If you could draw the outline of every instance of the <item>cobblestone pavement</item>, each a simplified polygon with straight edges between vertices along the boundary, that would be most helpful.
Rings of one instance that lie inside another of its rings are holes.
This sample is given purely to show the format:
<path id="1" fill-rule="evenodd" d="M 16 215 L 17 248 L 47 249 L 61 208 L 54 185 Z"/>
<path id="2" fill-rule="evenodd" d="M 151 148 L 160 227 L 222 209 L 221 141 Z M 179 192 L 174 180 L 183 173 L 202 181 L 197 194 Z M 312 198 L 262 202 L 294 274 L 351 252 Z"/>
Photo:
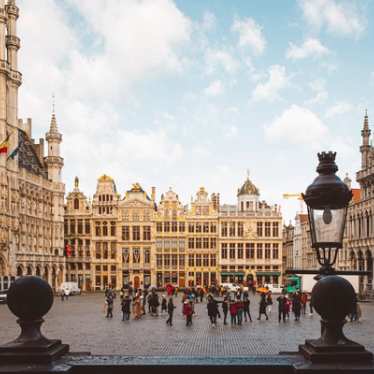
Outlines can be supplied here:
<path id="1" fill-rule="evenodd" d="M 299 323 L 292 319 L 286 323 L 279 324 L 275 304 L 269 321 L 257 321 L 258 299 L 251 298 L 252 323 L 247 322 L 242 326 L 224 326 L 220 319 L 216 328 L 210 327 L 205 303 L 196 305 L 197 315 L 194 319 L 192 327 L 186 327 L 181 312 L 180 300 L 175 301 L 174 327 L 165 326 L 166 315 L 157 317 L 145 316 L 138 321 L 121 322 L 119 299 L 115 300 L 114 318 L 110 320 L 104 319 L 104 294 L 90 294 L 70 297 L 68 301 L 62 302 L 57 297 L 51 311 L 46 317 L 43 331 L 48 338 L 58 338 L 71 346 L 71 351 L 88 352 L 95 354 L 153 355 L 166 355 L 217 356 L 221 355 L 236 356 L 264 354 L 276 354 L 280 351 L 296 351 L 299 344 L 303 343 L 306 338 L 319 338 L 319 318 L 317 314 L 304 316 Z M 346 336 L 365 345 L 369 350 L 374 351 L 374 321 L 374 304 L 361 304 L 363 315 L 361 322 L 347 323 L 345 330 Z M 16 319 L 10 312 L 6 305 L 0 305 L 0 344 L 15 339 L 19 331 Z"/>

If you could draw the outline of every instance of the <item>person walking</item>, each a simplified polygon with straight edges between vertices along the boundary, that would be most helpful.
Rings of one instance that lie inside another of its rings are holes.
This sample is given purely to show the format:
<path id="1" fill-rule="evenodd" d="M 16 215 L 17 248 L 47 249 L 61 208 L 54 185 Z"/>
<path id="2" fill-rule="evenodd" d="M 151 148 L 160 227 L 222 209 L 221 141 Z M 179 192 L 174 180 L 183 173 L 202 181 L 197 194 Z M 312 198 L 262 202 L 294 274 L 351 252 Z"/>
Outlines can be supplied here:
<path id="1" fill-rule="evenodd" d="M 236 303 L 237 305 L 237 323 L 240 327 L 242 324 L 244 308 L 244 305 L 242 299 L 241 301 L 241 296 L 242 295 L 238 294 Z"/>
<path id="2" fill-rule="evenodd" d="M 173 326 L 173 317 L 174 309 L 176 308 L 173 303 L 173 297 L 171 296 L 167 304 L 168 320 L 167 318 L 166 324 L 170 326 Z"/>
<path id="3" fill-rule="evenodd" d="M 167 312 L 167 300 L 165 295 L 162 295 L 161 308 L 161 314 L 163 314 L 163 312 Z M 169 297 L 172 298 L 172 296 Z"/>
<path id="4" fill-rule="evenodd" d="M 227 318 L 229 306 L 229 302 L 227 297 L 224 297 L 223 301 L 222 302 L 222 309 L 224 317 L 224 321 L 223 322 L 225 326 L 227 323 Z"/>
<path id="5" fill-rule="evenodd" d="M 266 297 L 267 309 L 267 313 L 270 314 L 271 314 L 273 302 L 272 295 L 271 291 L 269 291 Z"/>
<path id="6" fill-rule="evenodd" d="M 286 302 L 287 302 L 285 297 L 282 293 L 277 299 L 278 305 L 278 322 L 280 323 L 282 319 L 284 323 L 285 321 L 286 323 Z"/>
<path id="7" fill-rule="evenodd" d="M 154 316 L 158 316 L 158 306 L 160 305 L 159 300 L 159 298 L 155 290 L 156 289 L 152 289 L 151 293 L 151 297 L 150 301 L 151 303 L 151 315 Z"/>
<path id="8" fill-rule="evenodd" d="M 269 319 L 267 314 L 266 311 L 267 303 L 266 299 L 266 295 L 263 293 L 262 292 L 259 306 L 259 315 L 258 320 L 262 320 L 261 319 L 262 314 L 264 314 L 267 320 Z"/>
<path id="9" fill-rule="evenodd" d="M 303 292 L 302 294 L 301 292 L 300 298 L 302 314 L 305 315 L 306 313 L 306 309 L 307 305 L 308 297 L 307 293 Z"/>
<path id="10" fill-rule="evenodd" d="M 212 295 L 209 295 L 208 297 L 208 301 L 207 305 L 208 315 L 210 319 L 211 325 L 212 327 L 216 327 L 217 321 L 217 317 L 219 314 L 217 301 L 215 300 L 214 299 Z"/>
<path id="11" fill-rule="evenodd" d="M 192 321 L 193 309 L 191 303 L 191 301 L 187 300 L 185 300 L 183 306 L 183 315 L 185 316 L 186 320 L 186 326 L 190 326 L 192 325 Z"/>
<path id="12" fill-rule="evenodd" d="M 252 320 L 250 312 L 250 300 L 248 296 L 248 293 L 244 294 L 243 304 L 244 310 L 244 318 L 246 323 L 248 320 L 248 318 L 251 323 L 252 321 Z"/>
<path id="13" fill-rule="evenodd" d="M 231 300 L 229 306 L 231 321 L 231 325 L 236 325 L 237 323 L 237 305 L 235 301 L 236 300 Z"/>
<path id="14" fill-rule="evenodd" d="M 141 299 L 140 291 L 139 293 L 138 291 L 134 298 L 133 302 L 133 306 L 134 318 L 135 319 L 137 320 L 141 318 L 142 314 L 142 310 Z"/>
<path id="15" fill-rule="evenodd" d="M 291 302 L 287 296 L 285 296 L 284 307 L 284 311 L 286 319 L 289 320 L 290 316 L 290 314 L 289 316 L 291 306 Z"/>
<path id="16" fill-rule="evenodd" d="M 295 317 L 295 321 L 299 321 L 300 320 L 301 310 L 301 305 L 300 294 L 295 294 L 292 300 L 292 309 Z"/>
<path id="17" fill-rule="evenodd" d="M 124 289 L 123 286 L 120 290 L 120 298 L 121 304 L 123 299 L 124 297 L 124 293 L 125 295 L 124 290 Z"/>
<path id="18" fill-rule="evenodd" d="M 112 295 L 110 294 L 108 294 L 107 298 L 106 296 L 106 301 L 107 311 L 106 318 L 113 318 L 113 313 L 114 299 Z"/>
<path id="19" fill-rule="evenodd" d="M 146 312 L 146 306 L 148 299 L 148 288 L 149 287 L 145 286 L 143 291 L 142 304 L 143 313 L 145 316 Z"/>
<path id="20" fill-rule="evenodd" d="M 204 289 L 202 287 L 199 289 L 199 294 L 201 304 L 203 302 L 204 294 Z"/>
<path id="21" fill-rule="evenodd" d="M 121 302 L 121 306 L 123 315 L 122 321 L 127 321 L 130 319 L 131 309 L 131 300 L 129 296 L 130 295 L 125 295 L 122 300 Z"/>

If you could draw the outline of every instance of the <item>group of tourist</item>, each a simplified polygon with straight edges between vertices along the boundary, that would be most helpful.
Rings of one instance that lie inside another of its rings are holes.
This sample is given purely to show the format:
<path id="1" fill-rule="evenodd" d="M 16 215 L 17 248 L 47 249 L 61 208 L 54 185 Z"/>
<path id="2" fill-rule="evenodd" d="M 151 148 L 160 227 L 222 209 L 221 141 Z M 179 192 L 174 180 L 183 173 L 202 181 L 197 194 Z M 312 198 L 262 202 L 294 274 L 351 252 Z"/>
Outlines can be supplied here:
<path id="1" fill-rule="evenodd" d="M 222 293 L 220 288 L 212 287 L 207 290 L 201 288 L 197 289 L 184 289 L 182 297 L 182 312 L 187 326 L 193 325 L 193 317 L 196 316 L 195 308 L 195 304 L 199 302 L 203 302 L 205 297 L 207 301 L 207 313 L 212 327 L 217 327 L 217 320 L 223 317 L 223 324 L 226 325 L 229 323 L 233 326 L 240 326 L 245 322 L 252 322 L 252 318 L 250 310 L 250 300 L 248 291 L 239 290 L 235 292 L 226 291 Z M 122 321 L 130 321 L 130 315 L 133 314 L 133 319 L 140 320 L 146 313 L 146 309 L 151 316 L 158 316 L 160 311 L 161 315 L 169 315 L 166 321 L 166 325 L 173 326 L 173 317 L 176 307 L 174 304 L 174 298 L 177 294 L 176 289 L 166 288 L 167 294 L 160 297 L 155 288 L 140 290 L 128 286 L 121 289 L 120 294 L 120 302 L 122 313 Z M 295 321 L 299 321 L 302 314 L 306 314 L 308 301 L 309 305 L 310 314 L 313 314 L 313 307 L 311 301 L 306 293 L 299 292 L 289 295 L 283 294 L 279 295 L 276 300 L 278 307 L 278 322 L 287 322 L 290 318 L 291 313 L 293 313 Z M 272 312 L 273 300 L 272 292 L 261 293 L 259 304 L 259 308 L 258 321 L 264 316 L 266 320 L 269 320 L 269 316 Z M 106 318 L 110 319 L 113 318 L 113 307 L 116 294 L 110 285 L 105 292 L 105 298 Z M 360 312 L 358 304 L 356 303 L 355 309 L 350 316 L 351 321 L 356 320 L 360 317 Z M 222 300 L 218 299 L 222 295 Z"/>

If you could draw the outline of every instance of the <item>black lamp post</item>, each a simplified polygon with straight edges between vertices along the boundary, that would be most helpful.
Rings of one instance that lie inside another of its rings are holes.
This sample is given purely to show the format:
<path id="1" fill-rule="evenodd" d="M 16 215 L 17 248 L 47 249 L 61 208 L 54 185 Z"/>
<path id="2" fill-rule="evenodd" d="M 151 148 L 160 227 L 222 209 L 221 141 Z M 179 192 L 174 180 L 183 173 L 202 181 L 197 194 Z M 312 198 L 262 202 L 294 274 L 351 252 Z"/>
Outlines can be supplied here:
<path id="1" fill-rule="evenodd" d="M 312 246 L 315 249 L 318 261 L 321 266 L 321 273 L 330 274 L 334 272 L 333 266 L 336 261 L 339 249 L 342 249 L 344 231 L 348 205 L 352 197 L 352 191 L 335 174 L 338 170 L 335 160 L 336 153 L 330 152 L 323 152 L 318 154 L 319 162 L 317 169 L 319 175 L 307 189 L 303 198 L 307 205 L 311 236 Z"/>
<path id="2" fill-rule="evenodd" d="M 319 271 L 320 279 L 313 288 L 311 300 L 312 304 L 321 317 L 321 338 L 314 340 L 308 340 L 299 347 L 300 352 L 313 362 L 348 361 L 371 361 L 373 357 L 372 353 L 366 351 L 363 346 L 347 339 L 343 333 L 343 327 L 346 321 L 346 316 L 353 311 L 356 300 L 354 288 L 346 279 L 338 276 L 333 267 L 337 259 L 338 251 L 342 248 L 344 231 L 348 205 L 352 197 L 352 192 L 335 174 L 338 170 L 335 160 L 336 153 L 330 152 L 323 152 L 318 154 L 319 162 L 317 169 L 319 175 L 307 189 L 303 197 L 308 207 L 308 213 L 312 243 L 312 247 L 315 249 L 318 261 L 321 266 Z"/>

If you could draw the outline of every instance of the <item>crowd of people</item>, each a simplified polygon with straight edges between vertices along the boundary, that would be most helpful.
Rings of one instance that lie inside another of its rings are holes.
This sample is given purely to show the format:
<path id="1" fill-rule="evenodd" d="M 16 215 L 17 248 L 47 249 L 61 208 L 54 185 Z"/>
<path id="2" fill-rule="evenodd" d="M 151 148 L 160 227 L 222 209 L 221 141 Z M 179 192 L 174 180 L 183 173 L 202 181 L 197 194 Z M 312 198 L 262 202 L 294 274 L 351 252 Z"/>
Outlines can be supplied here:
<path id="1" fill-rule="evenodd" d="M 238 290 L 234 292 L 213 286 L 207 289 L 199 288 L 192 288 L 184 289 L 181 300 L 181 311 L 185 319 L 186 326 L 191 326 L 196 315 L 195 305 L 202 302 L 206 299 L 207 314 L 212 327 L 216 327 L 218 319 L 222 319 L 224 325 L 230 324 L 240 326 L 245 322 L 253 322 L 250 308 L 251 302 L 248 291 Z M 173 327 L 173 317 L 176 306 L 178 290 L 173 287 L 166 287 L 166 294 L 160 296 L 155 288 L 140 290 L 127 285 L 120 290 L 120 302 L 123 321 L 129 321 L 132 314 L 134 319 L 139 320 L 147 313 L 152 316 L 169 315 L 165 323 Z M 285 322 L 290 320 L 292 312 L 295 321 L 299 321 L 301 314 L 306 314 L 308 301 L 310 314 L 313 314 L 313 308 L 307 294 L 299 292 L 291 295 L 280 294 L 276 300 L 278 307 L 278 322 Z M 271 292 L 261 293 L 258 308 L 258 321 L 264 317 L 267 321 L 272 312 L 273 302 L 273 296 Z M 105 292 L 105 312 L 108 319 L 113 318 L 113 309 L 116 293 L 110 285 Z M 356 314 L 352 317 L 357 319 Z"/>

